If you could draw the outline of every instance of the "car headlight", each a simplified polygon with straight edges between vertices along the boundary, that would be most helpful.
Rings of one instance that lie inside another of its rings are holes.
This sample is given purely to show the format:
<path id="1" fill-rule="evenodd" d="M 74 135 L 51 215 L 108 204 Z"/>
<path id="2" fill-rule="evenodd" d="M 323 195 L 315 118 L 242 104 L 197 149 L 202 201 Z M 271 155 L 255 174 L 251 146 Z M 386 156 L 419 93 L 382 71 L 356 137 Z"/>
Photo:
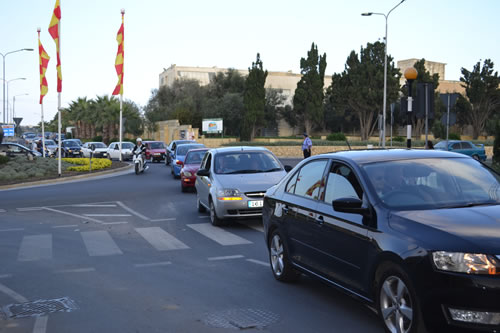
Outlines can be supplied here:
<path id="1" fill-rule="evenodd" d="M 70 153 L 73 151 L 70 149 L 67 151 Z"/>
<path id="2" fill-rule="evenodd" d="M 433 261 L 436 268 L 440 270 L 454 272 L 470 274 L 491 275 L 500 275 L 500 260 L 492 256 L 483 254 L 463 253 L 453 252 L 437 251 L 432 254 Z"/>
<path id="3" fill-rule="evenodd" d="M 188 171 L 183 171 L 184 176 L 187 177 L 192 177 L 192 173 Z"/>
<path id="4" fill-rule="evenodd" d="M 236 189 L 221 189 L 217 191 L 217 199 L 220 200 L 225 201 L 242 200 L 241 193 Z"/>

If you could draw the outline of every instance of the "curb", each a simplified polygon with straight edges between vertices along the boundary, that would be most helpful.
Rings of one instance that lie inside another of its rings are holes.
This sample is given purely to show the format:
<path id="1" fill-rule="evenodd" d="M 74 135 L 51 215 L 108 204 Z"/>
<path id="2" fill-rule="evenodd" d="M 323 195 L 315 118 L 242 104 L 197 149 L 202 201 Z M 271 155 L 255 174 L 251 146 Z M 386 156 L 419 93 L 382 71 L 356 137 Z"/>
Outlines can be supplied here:
<path id="1" fill-rule="evenodd" d="M 107 175 L 124 171 L 128 169 L 132 169 L 133 165 L 129 164 L 129 165 L 115 169 L 97 172 L 98 173 L 91 173 L 82 175 L 70 176 L 62 178 L 57 178 L 45 180 L 29 182 L 26 182 L 8 185 L 0 186 L 0 191 L 3 190 L 14 189 L 42 185 L 47 185 L 61 183 L 71 182 L 75 180 L 90 178 L 96 178 L 100 176 Z"/>

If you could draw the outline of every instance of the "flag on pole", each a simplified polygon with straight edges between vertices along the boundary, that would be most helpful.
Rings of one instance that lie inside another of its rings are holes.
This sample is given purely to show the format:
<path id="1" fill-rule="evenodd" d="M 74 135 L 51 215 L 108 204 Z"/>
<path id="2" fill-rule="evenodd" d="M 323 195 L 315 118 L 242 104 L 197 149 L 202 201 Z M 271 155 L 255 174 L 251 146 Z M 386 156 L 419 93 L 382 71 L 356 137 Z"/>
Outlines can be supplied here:
<path id="1" fill-rule="evenodd" d="M 60 0 L 56 0 L 55 8 L 54 9 L 52 18 L 50 22 L 48 31 L 54 40 L 56 45 L 57 59 L 57 92 L 62 92 L 62 76 L 61 71 L 60 48 L 60 38 L 59 34 L 60 26 L 61 13 L 60 6 Z"/>
<path id="2" fill-rule="evenodd" d="M 46 95 L 48 91 L 48 84 L 45 75 L 48 65 L 50 58 L 44 49 L 41 43 L 40 38 L 40 29 L 38 29 L 38 36 L 39 56 L 40 78 L 40 102 L 38 103 L 42 104 L 43 98 Z"/>
<path id="3" fill-rule="evenodd" d="M 113 95 L 119 95 L 117 94 L 123 95 L 123 84 L 124 50 L 124 10 L 122 10 L 122 23 L 118 31 L 116 39 L 118 43 L 118 49 L 116 58 L 115 63 L 115 67 L 118 77 L 118 82 L 112 94 Z"/>

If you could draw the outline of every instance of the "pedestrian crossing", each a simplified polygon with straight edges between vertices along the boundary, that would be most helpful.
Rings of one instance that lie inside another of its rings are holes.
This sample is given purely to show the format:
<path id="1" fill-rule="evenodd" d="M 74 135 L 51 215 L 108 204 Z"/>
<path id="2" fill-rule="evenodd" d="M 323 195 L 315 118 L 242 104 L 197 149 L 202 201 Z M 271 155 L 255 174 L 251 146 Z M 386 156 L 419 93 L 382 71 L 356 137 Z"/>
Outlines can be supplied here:
<path id="1" fill-rule="evenodd" d="M 20 241 L 18 250 L 17 261 L 25 262 L 29 262 L 54 259 L 53 247 L 60 234 L 45 233 L 37 235 L 26 235 L 19 237 Z M 78 231 L 79 235 L 75 235 L 78 241 L 71 243 L 78 247 L 80 243 L 85 247 L 87 254 L 91 257 L 97 257 L 116 256 L 123 255 L 125 251 L 121 249 L 113 237 L 112 233 L 106 230 L 97 230 L 95 231 Z M 166 251 L 187 250 L 200 245 L 200 240 L 195 237 L 190 246 L 162 228 L 160 227 L 142 227 L 132 229 L 138 237 L 138 242 L 145 242 L 149 248 L 159 251 Z M 254 244 L 249 240 L 224 229 L 212 226 L 210 223 L 198 223 L 196 224 L 188 224 L 188 229 L 206 238 L 208 242 L 224 246 L 232 246 Z M 55 231 L 64 232 L 65 229 L 51 229 Z M 251 229 L 251 234 L 256 231 Z"/>

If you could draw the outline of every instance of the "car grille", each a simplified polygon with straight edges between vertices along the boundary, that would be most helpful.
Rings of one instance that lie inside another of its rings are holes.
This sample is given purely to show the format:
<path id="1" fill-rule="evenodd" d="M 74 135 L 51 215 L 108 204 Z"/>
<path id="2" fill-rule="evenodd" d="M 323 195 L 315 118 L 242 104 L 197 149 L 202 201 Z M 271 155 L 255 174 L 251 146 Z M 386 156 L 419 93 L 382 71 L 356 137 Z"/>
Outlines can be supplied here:
<path id="1" fill-rule="evenodd" d="M 265 192 L 266 191 L 259 191 L 257 192 L 246 192 L 245 195 L 250 198 L 255 199 L 260 199 L 264 198 Z"/>
<path id="2" fill-rule="evenodd" d="M 259 208 L 255 209 L 249 209 L 231 210 L 227 210 L 228 214 L 233 215 L 244 215 L 261 214 L 262 212 L 262 208 Z"/>

